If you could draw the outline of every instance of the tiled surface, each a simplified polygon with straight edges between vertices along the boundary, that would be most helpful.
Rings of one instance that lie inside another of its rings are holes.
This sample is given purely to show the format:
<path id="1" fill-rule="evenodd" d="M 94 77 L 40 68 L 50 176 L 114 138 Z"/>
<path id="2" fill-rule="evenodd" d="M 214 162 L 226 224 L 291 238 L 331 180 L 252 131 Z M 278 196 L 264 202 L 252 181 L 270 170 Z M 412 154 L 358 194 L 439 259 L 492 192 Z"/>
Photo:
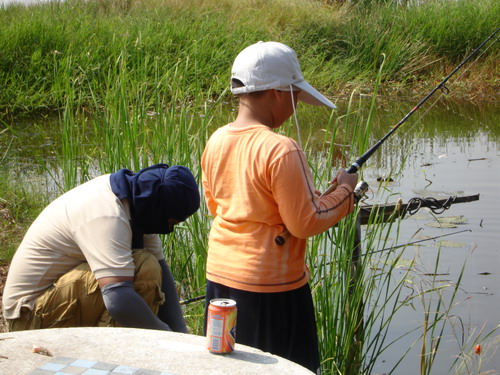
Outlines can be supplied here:
<path id="1" fill-rule="evenodd" d="M 175 375 L 175 374 L 152 370 L 135 368 L 122 365 L 103 362 L 98 362 L 72 358 L 62 357 L 54 357 L 48 362 L 40 366 L 28 374 L 31 375 Z"/>

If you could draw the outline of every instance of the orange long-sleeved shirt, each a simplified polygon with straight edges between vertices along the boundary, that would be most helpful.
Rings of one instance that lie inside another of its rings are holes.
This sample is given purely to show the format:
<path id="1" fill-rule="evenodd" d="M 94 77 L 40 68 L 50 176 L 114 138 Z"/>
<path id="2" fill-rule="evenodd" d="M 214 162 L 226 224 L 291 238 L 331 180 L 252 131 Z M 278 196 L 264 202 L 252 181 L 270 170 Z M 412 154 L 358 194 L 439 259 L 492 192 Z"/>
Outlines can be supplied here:
<path id="1" fill-rule="evenodd" d="M 311 172 L 303 152 L 294 140 L 274 132 L 264 125 L 253 125 L 243 128 L 226 125 L 214 132 L 207 144 L 202 157 L 203 187 L 208 208 L 214 219 L 210 233 L 207 266 L 207 279 L 238 289 L 256 292 L 281 292 L 295 289 L 304 285 L 309 280 L 309 271 L 305 263 L 306 238 L 327 230 L 352 211 L 354 203 L 352 188 L 348 185 L 341 185 L 332 193 L 320 198 L 315 193 Z M 291 234 L 283 246 L 278 246 L 274 239 L 286 228 Z"/>

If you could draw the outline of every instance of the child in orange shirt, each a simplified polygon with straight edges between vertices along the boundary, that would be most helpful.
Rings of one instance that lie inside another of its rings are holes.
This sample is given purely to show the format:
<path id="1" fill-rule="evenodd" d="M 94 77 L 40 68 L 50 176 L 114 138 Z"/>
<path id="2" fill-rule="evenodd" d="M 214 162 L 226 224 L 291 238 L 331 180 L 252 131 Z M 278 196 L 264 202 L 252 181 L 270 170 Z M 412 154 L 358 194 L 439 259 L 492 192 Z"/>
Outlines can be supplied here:
<path id="1" fill-rule="evenodd" d="M 319 357 L 313 303 L 308 281 L 309 271 L 305 263 L 306 238 L 326 231 L 354 209 L 353 190 L 357 182 L 357 175 L 340 170 L 337 175 L 338 189 L 320 198 L 317 194 L 312 181 L 312 174 L 299 144 L 292 139 L 273 132 L 294 114 L 298 100 L 315 105 L 324 105 L 334 109 L 335 105 L 304 80 L 295 52 L 288 46 L 275 42 L 260 42 L 243 49 L 233 63 L 231 87 L 233 93 L 239 96 L 239 111 L 235 121 L 218 129 L 209 139 L 202 157 L 203 185 L 207 205 L 214 218 L 210 234 L 207 264 L 207 306 L 212 298 L 231 298 L 237 302 L 238 310 L 236 341 L 292 360 L 315 372 L 319 370 Z M 286 230 L 291 234 L 280 247 L 274 239 Z"/>

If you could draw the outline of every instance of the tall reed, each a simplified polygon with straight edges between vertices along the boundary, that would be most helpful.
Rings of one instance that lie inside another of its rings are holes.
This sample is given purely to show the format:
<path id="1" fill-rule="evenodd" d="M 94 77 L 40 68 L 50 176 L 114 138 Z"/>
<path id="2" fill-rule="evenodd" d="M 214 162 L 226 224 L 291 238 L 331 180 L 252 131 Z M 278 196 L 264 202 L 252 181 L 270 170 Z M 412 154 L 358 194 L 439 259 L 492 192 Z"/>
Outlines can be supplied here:
<path id="1" fill-rule="evenodd" d="M 319 339 L 323 361 L 322 365 L 324 373 L 360 374 L 365 373 L 369 374 L 385 345 L 384 335 L 389 328 L 391 319 L 399 308 L 399 296 L 403 285 L 401 281 L 392 288 L 393 277 L 392 272 L 398 260 L 388 262 L 389 253 L 383 254 L 384 262 L 372 256 L 370 250 L 381 244 L 385 247 L 393 223 L 383 224 L 375 213 L 364 234 L 364 240 L 360 242 L 361 229 L 355 215 L 338 223 L 337 228 L 324 235 L 318 236 L 312 240 L 308 261 L 313 269 L 312 276 L 319 331 Z M 376 100 L 377 83 L 366 119 L 364 119 L 362 108 L 353 109 L 353 94 L 347 108 L 346 115 L 338 118 L 331 130 L 326 130 L 325 134 L 340 134 L 344 139 L 336 141 L 342 145 L 349 145 L 351 154 L 361 154 L 368 146 Z M 386 265 L 375 271 L 371 268 L 374 262 Z M 329 159 L 333 158 L 334 142 L 330 141 L 330 152 Z"/>
<path id="2" fill-rule="evenodd" d="M 420 365 L 421 374 L 430 374 L 446 327 L 450 322 L 451 312 L 463 273 L 463 268 L 455 284 L 443 284 L 434 277 L 426 283 L 419 273 L 414 259 L 406 266 L 406 270 L 401 276 L 399 267 L 405 248 L 391 248 L 391 244 L 397 242 L 400 222 L 395 215 L 387 221 L 374 209 L 364 231 L 359 224 L 358 210 L 354 214 L 340 222 L 336 227 L 327 233 L 311 239 L 308 260 L 312 270 L 311 275 L 317 314 L 320 347 L 323 360 L 322 365 L 324 374 L 371 374 L 379 358 L 402 338 L 421 330 L 421 335 L 414 341 L 421 344 Z M 364 111 L 359 100 L 359 108 L 354 107 L 352 94 L 345 115 L 338 118 L 335 123 L 330 122 L 324 132 L 325 135 L 340 135 L 327 141 L 332 146 L 334 140 L 342 145 L 349 145 L 352 153 L 358 155 L 364 152 L 369 145 L 372 122 L 377 104 L 377 93 L 382 77 L 384 61 L 380 66 L 378 79 L 374 89 L 368 111 Z M 421 303 L 424 317 L 422 327 L 413 327 L 393 341 L 388 341 L 387 336 L 400 310 L 417 301 Z M 408 280 L 414 278 L 422 279 L 422 287 L 413 295 L 405 296 Z M 411 348 L 395 363 L 391 373 L 398 367 Z M 431 275 L 438 274 L 439 259 L 438 255 Z M 452 296 L 448 300 L 441 292 L 451 288 Z M 327 159 L 332 161 L 334 147 L 330 147 Z M 390 172 L 395 178 L 402 166 Z M 319 168 L 315 170 L 317 178 L 324 175 Z M 386 189 L 381 181 L 378 191 Z M 410 147 L 406 152 L 412 152 Z M 392 194 L 385 198 L 390 199 Z"/>
<path id="3" fill-rule="evenodd" d="M 58 153 L 62 184 L 59 174 L 53 175 L 63 191 L 94 176 L 124 168 L 136 170 L 154 163 L 182 164 L 190 168 L 201 182 L 200 158 L 206 141 L 215 128 L 227 122 L 230 115 L 220 109 L 226 97 L 229 69 L 235 55 L 245 46 L 259 39 L 278 39 L 294 46 L 303 62 L 304 74 L 316 85 L 332 88 L 353 81 L 370 83 L 374 80 L 409 80 L 419 76 L 421 64 L 447 58 L 446 46 L 451 46 L 459 56 L 468 46 L 440 39 L 439 49 L 425 37 L 428 29 L 418 30 L 418 24 L 404 21 L 420 10 L 383 7 L 370 10 L 348 6 L 323 8 L 318 2 L 282 1 L 259 2 L 263 6 L 256 9 L 254 1 L 194 2 L 160 1 L 124 3 L 112 0 L 97 2 L 65 1 L 43 6 L 0 9 L 0 51 L 0 81 L 5 84 L 0 92 L 0 109 L 9 115 L 44 109 L 59 109 L 62 146 Z M 311 269 L 313 293 L 316 306 L 324 373 L 369 374 L 382 354 L 394 344 L 386 340 L 393 320 L 407 301 L 403 297 L 403 288 L 412 267 L 397 277 L 396 272 L 403 250 L 375 252 L 391 246 L 399 221 L 384 222 L 376 211 L 363 231 L 362 254 L 356 269 L 352 267 L 357 222 L 352 216 L 329 232 L 311 239 L 307 259 Z M 346 113 L 337 118 L 333 114 L 320 135 L 306 136 L 304 143 L 318 186 L 325 185 L 340 164 L 336 153 L 352 155 L 362 153 L 369 145 L 376 94 L 366 115 L 353 92 Z M 204 294 L 206 249 L 211 219 L 203 202 L 201 209 L 170 235 L 163 237 L 165 253 L 177 281 L 181 300 Z M 482 0 L 481 9 L 467 23 L 490 25 L 498 14 L 498 5 Z M 201 334 L 203 301 L 186 307 L 191 332 Z M 428 11 L 436 22 L 446 10 L 429 6 Z M 433 335 L 431 317 L 428 313 L 424 340 Z M 381 53 L 388 55 L 382 73 L 377 73 L 382 64 Z M 442 321 L 446 315 L 439 314 L 433 321 Z M 423 358 L 431 366 L 433 357 Z M 445 27 L 432 33 L 448 32 Z M 292 127 L 282 130 L 293 134 Z"/>
<path id="4" fill-rule="evenodd" d="M 433 1 L 406 7 L 379 3 L 369 7 L 349 4 L 326 6 L 319 1 L 277 0 L 262 2 L 256 8 L 254 0 L 198 1 L 153 0 L 146 2 L 130 0 L 125 5 L 119 0 L 92 2 L 69 0 L 25 7 L 14 6 L 0 7 L 0 83 L 0 114 L 23 114 L 64 108 L 64 78 L 59 75 L 58 65 L 66 63 L 71 56 L 71 78 L 81 105 L 88 106 L 98 93 L 107 90 L 110 76 L 115 76 L 118 58 L 123 54 L 131 79 L 139 86 L 132 89 L 131 96 L 141 91 L 148 94 L 155 90 L 156 76 L 187 63 L 186 75 L 176 77 L 182 84 L 182 98 L 191 100 L 203 92 L 210 97 L 217 97 L 225 88 L 232 59 L 244 47 L 259 40 L 277 40 L 291 45 L 301 58 L 304 72 L 314 85 L 328 91 L 346 87 L 369 86 L 375 77 L 382 52 L 388 57 L 383 79 L 404 87 L 442 74 L 441 67 L 455 63 L 496 28 L 500 11 L 499 2 L 492 0 Z M 478 75 L 484 78 L 482 85 L 496 85 L 494 64 L 500 50 L 497 42 L 482 61 L 485 67 Z M 477 86 L 482 81 L 469 76 Z M 140 63 L 147 60 L 147 66 Z"/>

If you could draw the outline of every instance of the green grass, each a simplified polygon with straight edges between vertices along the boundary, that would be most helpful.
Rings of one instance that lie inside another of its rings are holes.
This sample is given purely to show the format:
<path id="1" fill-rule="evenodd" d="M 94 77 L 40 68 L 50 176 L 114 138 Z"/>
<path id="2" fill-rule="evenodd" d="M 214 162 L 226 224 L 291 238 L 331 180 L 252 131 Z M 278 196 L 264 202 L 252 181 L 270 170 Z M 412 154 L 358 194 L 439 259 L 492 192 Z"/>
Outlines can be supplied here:
<path id="1" fill-rule="evenodd" d="M 442 67 L 454 65 L 498 27 L 500 4 L 493 0 L 430 1 L 420 6 L 401 7 L 389 4 L 326 6 L 319 1 L 296 1 L 214 0 L 177 2 L 172 0 L 129 1 L 125 2 L 108 0 L 88 2 L 70 0 L 27 7 L 11 6 L 0 8 L 0 83 L 0 114 L 23 114 L 64 108 L 70 87 L 76 93 L 74 99 L 82 106 L 102 105 L 115 88 L 114 81 L 121 74 L 126 74 L 127 89 L 131 98 L 150 97 L 161 89 L 166 101 L 176 97 L 186 101 L 201 96 L 216 98 L 226 88 L 233 59 L 242 48 L 258 40 L 277 40 L 291 45 L 298 53 L 306 76 L 315 85 L 329 92 L 358 85 L 371 87 L 384 54 L 386 58 L 383 80 L 405 85 L 443 75 Z M 499 55 L 498 42 L 481 62 L 486 68 L 480 73 L 485 85 L 495 84 L 495 61 Z M 481 85 L 479 78 L 474 84 Z"/>
<path id="2" fill-rule="evenodd" d="M 7 171 L 2 168 L 0 172 L 0 263 L 10 262 L 27 228 L 43 208 L 47 202 L 46 198 L 40 196 L 33 186 L 26 186 L 18 183 L 14 177 Z"/>
<path id="3" fill-rule="evenodd" d="M 13 174 L 14 166 L 2 164 L 0 179 L 0 208 L 2 233 L 2 259 L 10 259 L 24 231 L 42 207 L 57 195 L 97 175 L 127 168 L 134 170 L 158 162 L 186 165 L 201 182 L 200 159 L 205 143 L 214 130 L 235 116 L 224 102 L 232 100 L 227 88 L 231 63 L 241 48 L 258 40 L 279 40 L 291 45 L 297 51 L 309 81 L 333 97 L 332 91 L 344 86 L 361 88 L 351 91 L 346 110 L 337 117 L 331 115 L 319 134 L 313 130 L 321 108 L 300 108 L 312 124 L 310 129 L 304 124 L 301 131 L 305 149 L 318 187 L 323 187 L 341 163 L 338 155 L 359 155 L 369 147 L 373 121 L 378 89 L 381 82 L 397 81 L 401 85 L 443 75 L 442 66 L 453 65 L 496 28 L 500 7 L 496 1 L 429 1 L 423 6 L 406 8 L 390 5 L 324 5 L 319 1 L 250 0 L 240 1 L 195 1 L 153 0 L 146 2 L 105 0 L 89 2 L 70 0 L 64 2 L 30 7 L 0 8 L 0 52 L 0 116 L 6 119 L 0 131 L 6 150 L 0 156 L 2 163 L 11 151 L 7 138 L 16 139 L 18 119 L 36 114 L 55 113 L 58 142 L 52 145 L 52 160 L 39 158 L 33 149 L 33 161 L 48 172 L 56 188 L 43 191 L 35 179 L 25 186 Z M 402 298 L 403 287 L 413 268 L 396 278 L 402 250 L 378 253 L 372 251 L 390 246 L 393 241 L 388 234 L 397 230 L 398 222 L 383 223 L 376 214 L 365 229 L 361 246 L 366 254 L 352 267 L 356 220 L 352 216 L 330 232 L 311 238 L 308 255 L 317 314 L 324 374 L 369 374 L 380 356 L 395 344 L 385 341 L 393 320 L 407 301 Z M 204 294 L 207 241 L 211 220 L 203 201 L 201 209 L 171 235 L 163 237 L 165 252 L 178 285 L 180 298 L 187 299 Z M 421 341 L 432 340 L 448 317 L 448 309 L 437 295 L 437 304 L 443 311 L 431 317 L 436 300 L 421 300 L 427 313 Z M 202 334 L 203 301 L 187 305 L 185 312 L 192 332 Z M 483 60 L 483 75 L 488 76 L 499 51 L 497 44 Z M 430 372 L 434 358 L 423 356 L 422 372 Z M 363 100 L 358 100 L 362 91 L 372 94 L 367 111 Z M 434 296 L 435 285 L 428 285 L 419 295 Z M 295 136 L 293 126 L 285 126 L 280 131 Z M 41 125 L 34 123 L 33 129 L 44 129 Z"/>

